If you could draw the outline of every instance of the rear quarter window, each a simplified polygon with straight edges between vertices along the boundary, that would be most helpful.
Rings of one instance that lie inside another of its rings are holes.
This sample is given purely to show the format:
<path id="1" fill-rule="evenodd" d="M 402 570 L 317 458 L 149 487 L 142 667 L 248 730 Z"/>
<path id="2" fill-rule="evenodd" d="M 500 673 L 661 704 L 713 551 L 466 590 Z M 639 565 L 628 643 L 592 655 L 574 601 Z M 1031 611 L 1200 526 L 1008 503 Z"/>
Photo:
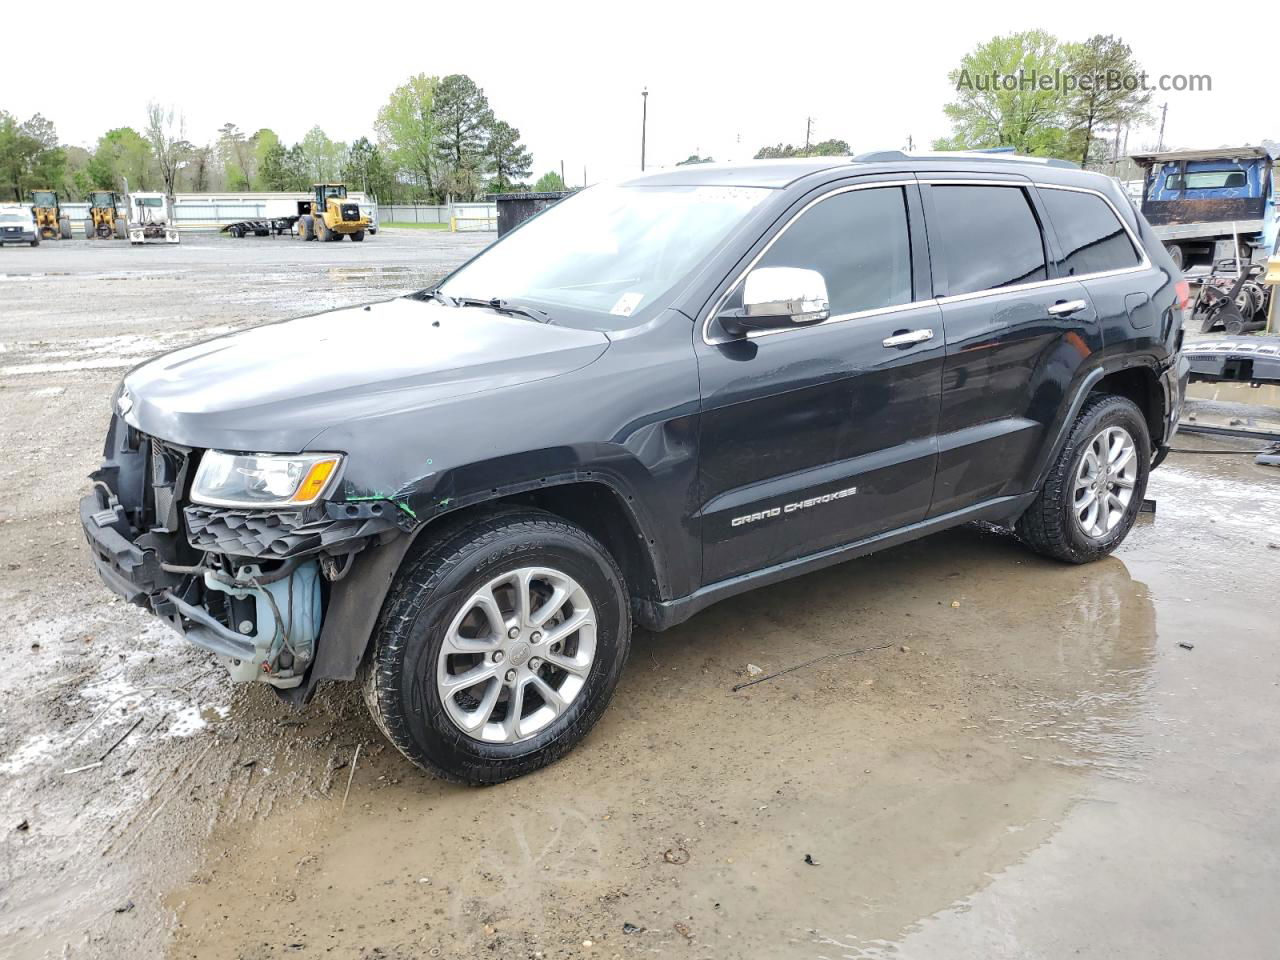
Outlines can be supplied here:
<path id="1" fill-rule="evenodd" d="M 1041 197 L 1062 249 L 1059 271 L 1064 275 L 1077 276 L 1134 267 L 1141 263 L 1141 258 L 1127 232 L 1108 203 L 1096 194 L 1048 188 L 1041 190 Z"/>
<path id="2" fill-rule="evenodd" d="M 938 246 L 944 260 L 947 280 L 947 295 L 951 296 L 1047 280 L 1047 265 L 1040 227 L 1024 189 L 1018 186 L 950 185 L 934 184 L 931 192 L 934 214 L 928 225 L 931 245 Z"/>

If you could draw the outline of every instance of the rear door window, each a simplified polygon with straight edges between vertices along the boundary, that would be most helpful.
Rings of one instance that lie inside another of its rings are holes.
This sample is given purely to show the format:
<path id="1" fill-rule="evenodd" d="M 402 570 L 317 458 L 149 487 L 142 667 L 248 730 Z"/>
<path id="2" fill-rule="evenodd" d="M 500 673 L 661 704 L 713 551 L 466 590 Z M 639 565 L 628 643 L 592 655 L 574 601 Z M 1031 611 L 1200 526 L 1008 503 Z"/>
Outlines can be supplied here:
<path id="1" fill-rule="evenodd" d="M 932 188 L 934 215 L 928 225 L 931 246 L 940 252 L 945 264 L 948 295 L 957 295 L 1046 280 L 1048 276 L 1043 240 L 1040 227 L 1025 190 L 1017 186 L 935 184 Z"/>
<path id="2" fill-rule="evenodd" d="M 1142 261 L 1128 234 L 1112 209 L 1102 198 L 1094 194 L 1058 189 L 1041 189 L 1040 194 L 1061 246 L 1063 259 L 1059 264 L 1060 273 L 1070 277 L 1134 267 Z"/>

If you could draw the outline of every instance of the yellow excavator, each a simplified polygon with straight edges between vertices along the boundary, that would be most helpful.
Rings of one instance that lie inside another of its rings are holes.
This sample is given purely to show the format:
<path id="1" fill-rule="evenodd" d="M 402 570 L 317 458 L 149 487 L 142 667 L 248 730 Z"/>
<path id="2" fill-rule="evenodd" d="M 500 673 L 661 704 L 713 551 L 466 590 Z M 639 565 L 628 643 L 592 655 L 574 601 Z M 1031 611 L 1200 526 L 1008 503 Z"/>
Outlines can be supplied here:
<path id="1" fill-rule="evenodd" d="M 70 218 L 62 214 L 57 193 L 52 190 L 33 190 L 32 195 L 32 209 L 40 237 L 45 240 L 58 239 L 71 239 L 71 227 Z"/>
<path id="2" fill-rule="evenodd" d="M 297 236 L 304 240 L 340 241 L 344 235 L 356 242 L 362 241 L 371 222 L 367 216 L 362 215 L 359 204 L 348 200 L 346 186 L 339 183 L 313 184 L 314 199 L 298 203 Z"/>
<path id="3" fill-rule="evenodd" d="M 91 191 L 87 197 L 89 214 L 84 223 L 86 237 L 125 239 L 128 235 L 128 218 L 119 212 L 119 194 L 109 191 Z"/>

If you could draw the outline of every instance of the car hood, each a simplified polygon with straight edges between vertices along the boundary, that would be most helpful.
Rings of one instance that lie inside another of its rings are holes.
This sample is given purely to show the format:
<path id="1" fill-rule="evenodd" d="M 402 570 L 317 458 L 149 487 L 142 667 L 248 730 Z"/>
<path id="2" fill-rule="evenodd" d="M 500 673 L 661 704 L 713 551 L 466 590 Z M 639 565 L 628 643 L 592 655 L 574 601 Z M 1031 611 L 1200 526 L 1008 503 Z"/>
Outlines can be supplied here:
<path id="1" fill-rule="evenodd" d="M 603 333 L 540 323 L 479 307 L 451 308 L 436 301 L 403 298 L 361 307 L 343 309 L 253 328 L 183 348 L 140 365 L 126 375 L 115 404 L 127 421 L 144 432 L 178 444 L 245 451 L 302 451 L 324 429 L 351 421 L 428 407 L 469 394 L 500 389 L 557 376 L 585 366 L 601 356 L 610 343 Z"/>

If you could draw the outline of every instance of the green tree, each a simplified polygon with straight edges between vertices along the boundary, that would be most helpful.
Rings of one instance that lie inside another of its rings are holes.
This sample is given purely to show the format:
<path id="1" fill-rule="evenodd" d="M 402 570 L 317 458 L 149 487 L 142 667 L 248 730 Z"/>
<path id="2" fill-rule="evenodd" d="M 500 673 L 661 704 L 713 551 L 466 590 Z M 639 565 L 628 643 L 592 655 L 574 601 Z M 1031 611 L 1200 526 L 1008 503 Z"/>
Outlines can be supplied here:
<path id="1" fill-rule="evenodd" d="M 152 101 L 148 106 L 147 122 L 145 133 L 157 165 L 165 193 L 170 196 L 174 195 L 177 174 L 190 152 L 191 146 L 185 139 L 185 124 L 182 115 L 176 112 L 174 107 L 164 108 Z"/>
<path id="2" fill-rule="evenodd" d="M 348 186 L 376 197 L 390 199 L 393 179 L 380 149 L 364 136 L 351 144 L 342 166 L 341 178 Z"/>
<path id="3" fill-rule="evenodd" d="M 540 177 L 534 185 L 533 192 L 560 192 L 565 190 L 565 184 L 560 174 L 555 171 L 549 171 Z"/>
<path id="4" fill-rule="evenodd" d="M 1040 29 L 991 38 L 964 56 L 958 67 L 947 74 L 957 97 L 943 108 L 952 125 L 952 135 L 935 142 L 934 149 L 968 149 L 1009 145 L 1022 154 L 1060 156 L 1073 151 L 1063 94 L 1051 87 L 1042 89 L 1036 78 L 1069 69 L 1069 51 L 1057 38 Z"/>
<path id="5" fill-rule="evenodd" d="M 493 122 L 493 115 L 484 92 L 467 75 L 455 74 L 444 77 L 436 87 L 433 108 L 437 131 L 436 142 L 440 185 L 455 199 L 472 200 L 479 189 L 487 164 L 487 133 Z"/>
<path id="6" fill-rule="evenodd" d="M 313 181 L 311 174 L 311 167 L 310 160 L 302 144 L 298 143 L 291 146 L 285 156 L 285 179 L 286 185 L 284 189 L 292 191 L 304 191 L 308 190 Z"/>
<path id="7" fill-rule="evenodd" d="M 1090 150 L 1096 142 L 1095 132 L 1102 127 L 1118 128 L 1130 124 L 1140 124 L 1150 119 L 1147 109 L 1152 95 L 1135 81 L 1142 71 L 1128 44 L 1114 36 L 1097 34 L 1084 43 L 1070 45 L 1068 49 L 1069 69 L 1080 85 L 1066 96 L 1065 115 L 1079 145 L 1078 160 L 1082 165 L 1090 160 Z M 1120 83 L 1096 82 L 1098 77 L 1120 79 Z M 1133 78 L 1133 84 L 1125 84 L 1125 78 Z"/>
<path id="8" fill-rule="evenodd" d="M 531 174 L 532 159 L 528 150 L 520 141 L 519 130 L 505 122 L 494 120 L 488 131 L 487 154 L 494 175 L 489 189 L 495 192 L 508 192 Z"/>
<path id="9" fill-rule="evenodd" d="M 684 160 L 677 163 L 676 166 L 685 165 L 693 165 L 714 162 L 713 158 L 700 156 L 694 153 Z"/>
<path id="10" fill-rule="evenodd" d="M 268 155 L 274 155 L 278 158 L 281 145 L 278 135 L 269 128 L 260 128 L 250 139 L 253 149 L 253 171 L 250 179 L 255 190 L 273 190 L 281 188 L 266 186 L 264 175 L 264 168 Z"/>
<path id="11" fill-rule="evenodd" d="M 309 130 L 300 145 L 306 161 L 309 183 L 330 182 L 338 177 L 343 155 L 346 151 L 345 144 L 330 139 L 317 124 Z"/>
<path id="12" fill-rule="evenodd" d="M 845 141 L 840 139 L 830 139 L 810 145 L 807 149 L 803 145 L 797 146 L 780 144 L 762 147 L 755 155 L 755 159 L 779 159 L 810 156 L 844 156 L 851 153 L 850 145 Z"/>
<path id="13" fill-rule="evenodd" d="M 56 130 L 52 122 L 38 114 L 21 123 L 5 111 L 0 111 L 0 181 L 6 194 L 10 194 L 15 201 L 23 201 L 33 188 L 62 188 L 66 164 L 66 153 L 58 144 Z"/>
<path id="14" fill-rule="evenodd" d="M 287 150 L 278 140 L 264 151 L 258 165 L 258 174 L 257 189 L 268 191 L 287 191 L 290 187 Z"/>
<path id="15" fill-rule="evenodd" d="M 226 189 L 236 191 L 249 190 L 251 183 L 251 160 L 253 153 L 252 147 L 243 132 L 235 124 L 227 122 L 218 131 L 218 151 L 222 165 Z"/>
<path id="16" fill-rule="evenodd" d="M 430 198 L 434 198 L 437 149 L 437 126 L 434 104 L 435 91 L 439 83 L 439 78 L 418 74 L 393 91 L 387 103 L 378 111 L 375 128 L 380 146 L 388 152 L 391 167 L 411 182 L 424 189 Z"/>
<path id="17" fill-rule="evenodd" d="M 151 186 L 150 173 L 153 163 L 150 144 L 133 128 L 122 127 L 109 130 L 100 137 L 87 168 L 92 186 L 97 189 L 122 191 L 127 183 L 129 190 L 149 190 Z"/>
<path id="18" fill-rule="evenodd" d="M 830 139 L 811 145 L 806 156 L 848 156 L 851 152 L 850 146 L 846 141 L 838 139 Z"/>

